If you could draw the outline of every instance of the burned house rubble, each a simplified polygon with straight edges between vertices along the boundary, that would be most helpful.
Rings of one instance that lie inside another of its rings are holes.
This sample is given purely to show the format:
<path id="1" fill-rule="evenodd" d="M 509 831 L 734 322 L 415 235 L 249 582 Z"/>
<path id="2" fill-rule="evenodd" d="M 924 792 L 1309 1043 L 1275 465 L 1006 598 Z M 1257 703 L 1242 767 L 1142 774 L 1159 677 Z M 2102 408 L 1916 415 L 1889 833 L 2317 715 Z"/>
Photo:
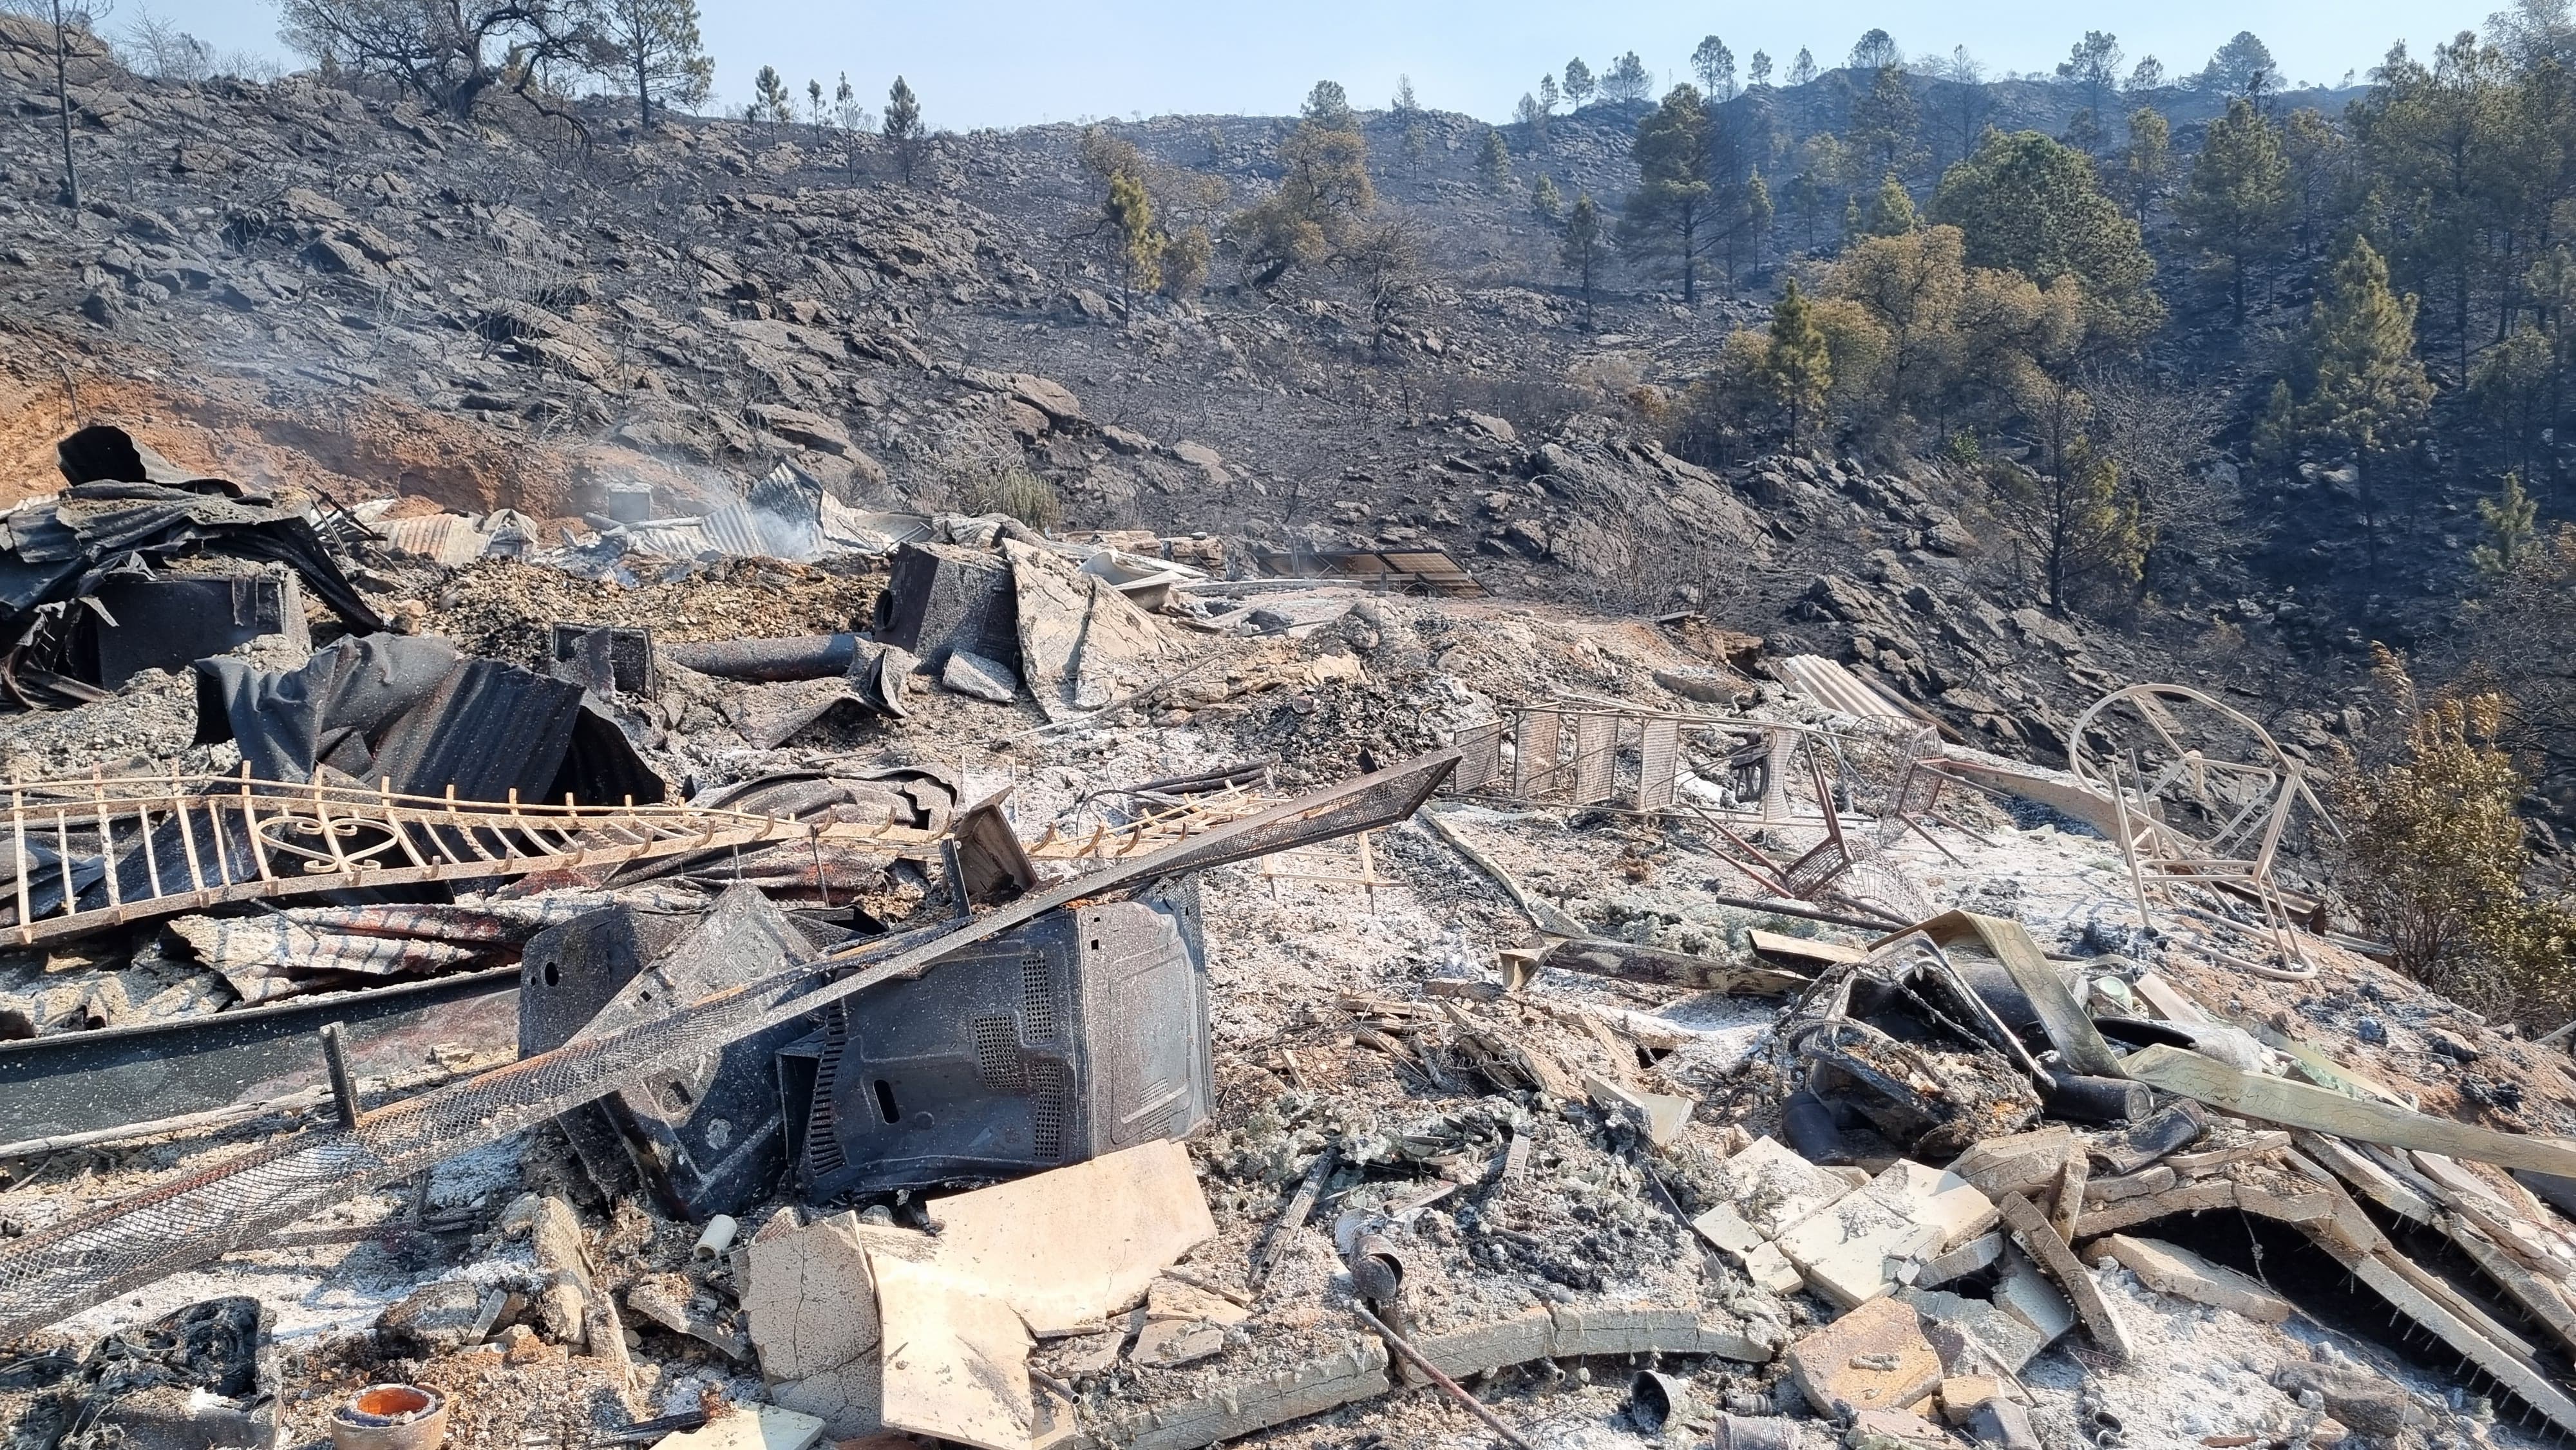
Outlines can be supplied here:
<path id="1" fill-rule="evenodd" d="M 62 442 L 63 491 L 0 517 L 0 757 L 10 770 L 0 924 L 0 1410 L 13 1446 L 1204 1446 L 1208 1445 L 2515 1446 L 2576 1431 L 2576 1078 L 2560 1046 L 2492 1026 L 2382 967 L 2305 874 L 2335 827 L 2293 752 L 2213 696 L 2149 682 L 2073 702 L 2063 769 L 1971 748 L 1862 673 L 1679 617 L 1651 623 L 1497 601 L 1439 550 L 1290 559 L 1207 536 L 1052 535 L 1012 520 L 858 508 L 785 467 L 717 511 L 657 517 L 650 491 L 615 489 L 578 521 L 256 491 L 187 473 L 105 424 Z"/>

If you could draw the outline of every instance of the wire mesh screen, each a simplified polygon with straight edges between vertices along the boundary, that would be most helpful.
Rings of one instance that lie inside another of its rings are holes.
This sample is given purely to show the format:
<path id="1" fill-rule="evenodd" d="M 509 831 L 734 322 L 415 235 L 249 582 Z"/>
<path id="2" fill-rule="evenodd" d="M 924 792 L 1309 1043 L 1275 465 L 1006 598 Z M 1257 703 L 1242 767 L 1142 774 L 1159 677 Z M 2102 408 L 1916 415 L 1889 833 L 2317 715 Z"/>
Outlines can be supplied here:
<path id="1" fill-rule="evenodd" d="M 1456 751 L 1442 751 L 1295 801 L 1013 903 L 962 927 L 926 929 L 844 950 L 757 985 L 715 994 L 662 1019 L 568 1045 L 365 1115 L 355 1126 L 292 1136 L 0 1245 L 0 1341 L 13 1339 L 120 1293 L 240 1248 L 350 1196 L 389 1184 L 660 1071 L 693 1061 L 739 1039 L 807 1016 L 886 980 L 919 975 L 946 956 L 1081 899 L 1381 826 L 1408 818 L 1458 763 Z"/>

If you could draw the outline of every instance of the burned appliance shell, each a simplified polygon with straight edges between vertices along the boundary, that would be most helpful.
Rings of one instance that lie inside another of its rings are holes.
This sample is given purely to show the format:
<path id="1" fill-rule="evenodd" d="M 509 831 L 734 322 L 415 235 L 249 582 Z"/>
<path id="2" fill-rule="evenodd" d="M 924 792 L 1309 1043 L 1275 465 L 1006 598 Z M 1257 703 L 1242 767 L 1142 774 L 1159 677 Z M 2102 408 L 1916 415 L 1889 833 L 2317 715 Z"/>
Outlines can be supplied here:
<path id="1" fill-rule="evenodd" d="M 917 978 L 888 983 L 830 1008 L 822 1028 L 779 1055 L 803 1197 L 818 1204 L 850 1196 L 1008 1176 L 1078 1162 L 1143 1142 L 1184 1135 L 1209 1115 L 1213 1101 L 1206 966 L 1196 881 L 1183 877 L 1134 900 L 1066 908 L 941 962 Z"/>
<path id="2" fill-rule="evenodd" d="M 690 918 L 612 907 L 538 934 L 522 954 L 521 1049 L 526 1054 L 664 1017 L 714 992 L 745 987 L 778 990 L 796 963 L 809 959 L 825 944 L 754 888 L 739 885 L 726 891 L 705 915 Z M 745 1213 L 778 1182 L 788 1164 L 787 1132 L 769 1063 L 802 1029 L 792 1023 L 727 1045 L 673 1070 L 658 1073 L 556 1117 L 595 1184 L 612 1195 L 640 1182 L 668 1212 L 695 1222 L 716 1213 Z"/>

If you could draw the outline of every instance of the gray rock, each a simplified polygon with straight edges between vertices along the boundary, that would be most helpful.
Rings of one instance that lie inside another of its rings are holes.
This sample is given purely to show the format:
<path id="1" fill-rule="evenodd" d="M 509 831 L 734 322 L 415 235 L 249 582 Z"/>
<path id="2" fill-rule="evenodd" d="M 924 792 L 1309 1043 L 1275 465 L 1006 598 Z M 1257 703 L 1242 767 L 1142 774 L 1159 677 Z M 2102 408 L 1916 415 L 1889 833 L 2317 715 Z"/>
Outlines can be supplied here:
<path id="1" fill-rule="evenodd" d="M 1008 666 L 962 649 L 953 649 L 942 672 L 941 684 L 951 691 L 998 704 L 1010 705 L 1017 696 L 1019 681 L 1015 671 Z"/>

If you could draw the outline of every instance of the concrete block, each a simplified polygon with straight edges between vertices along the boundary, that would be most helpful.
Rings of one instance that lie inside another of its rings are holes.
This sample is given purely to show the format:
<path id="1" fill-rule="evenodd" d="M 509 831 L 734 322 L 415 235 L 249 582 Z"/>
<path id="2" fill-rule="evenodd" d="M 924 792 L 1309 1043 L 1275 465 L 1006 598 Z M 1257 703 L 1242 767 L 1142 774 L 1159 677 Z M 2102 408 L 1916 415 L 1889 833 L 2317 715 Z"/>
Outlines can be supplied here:
<path id="1" fill-rule="evenodd" d="M 1787 1353 L 1791 1378 L 1820 1415 L 1848 1421 L 1864 1410 L 1902 1408 L 1933 1394 L 1943 1376 L 1942 1357 L 1926 1338 L 1911 1306 L 1889 1298 L 1866 1304 L 1794 1344 Z"/>

